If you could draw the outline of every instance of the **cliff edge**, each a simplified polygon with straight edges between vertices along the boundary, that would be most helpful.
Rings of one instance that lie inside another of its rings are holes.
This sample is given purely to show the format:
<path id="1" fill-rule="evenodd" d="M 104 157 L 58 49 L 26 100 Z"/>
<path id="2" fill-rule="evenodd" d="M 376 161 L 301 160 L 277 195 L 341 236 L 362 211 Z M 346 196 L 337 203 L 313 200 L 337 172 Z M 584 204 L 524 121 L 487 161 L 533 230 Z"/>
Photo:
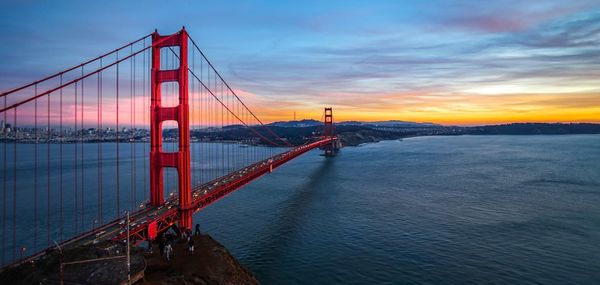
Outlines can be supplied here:
<path id="1" fill-rule="evenodd" d="M 199 284 L 203 285 L 246 284 L 259 284 L 254 275 L 242 265 L 229 253 L 225 247 L 208 235 L 198 235 L 193 237 L 195 245 L 194 255 L 190 255 L 187 250 L 187 246 L 185 242 L 179 242 L 174 245 L 173 259 L 167 262 L 159 252 L 157 243 L 153 245 L 154 251 L 150 254 L 146 254 L 146 267 L 144 281 L 138 284 L 155 285 L 162 284 L 166 285 L 175 284 Z"/>
<path id="2" fill-rule="evenodd" d="M 208 235 L 198 235 L 193 237 L 195 244 L 195 252 L 191 256 L 187 251 L 187 247 L 184 241 L 176 242 L 173 247 L 173 257 L 172 261 L 166 261 L 160 253 L 157 244 L 153 244 L 154 252 L 150 253 L 139 247 L 131 249 L 131 258 L 132 280 L 136 284 L 179 284 L 221 285 L 246 284 L 253 285 L 259 283 L 252 273 L 238 262 L 224 247 Z M 44 256 L 34 261 L 7 268 L 0 271 L 0 284 L 61 284 L 61 278 L 65 284 L 127 284 L 127 269 L 124 255 L 126 248 L 122 243 L 112 242 L 105 242 L 99 244 L 82 246 L 65 250 L 62 254 L 57 250 L 53 250 Z M 60 266 L 61 259 L 64 264 L 62 277 L 60 273 Z"/>

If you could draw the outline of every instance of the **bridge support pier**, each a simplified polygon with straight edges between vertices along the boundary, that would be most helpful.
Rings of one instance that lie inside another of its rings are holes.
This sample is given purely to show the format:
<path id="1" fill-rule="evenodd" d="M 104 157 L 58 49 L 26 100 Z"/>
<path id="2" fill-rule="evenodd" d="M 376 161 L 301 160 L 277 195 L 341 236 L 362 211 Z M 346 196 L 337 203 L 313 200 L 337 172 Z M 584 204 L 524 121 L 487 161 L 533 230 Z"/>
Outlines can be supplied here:
<path id="1" fill-rule="evenodd" d="M 152 50 L 151 95 L 151 136 L 150 167 L 150 201 L 152 206 L 156 207 L 164 204 L 163 171 L 164 167 L 176 168 L 178 173 L 179 201 L 179 227 L 191 229 L 192 225 L 192 212 L 190 208 L 191 198 L 190 163 L 190 140 L 189 117 L 188 82 L 188 35 L 184 28 L 175 35 L 160 36 L 156 30 L 152 36 L 153 45 Z M 164 152 L 162 148 L 162 125 L 163 121 L 177 121 L 179 135 L 178 152 Z M 179 104 L 173 107 L 163 107 L 161 103 L 161 84 L 168 82 L 178 82 Z M 170 47 L 179 47 L 179 67 L 172 70 L 162 70 L 160 65 L 161 61 L 161 49 Z"/>

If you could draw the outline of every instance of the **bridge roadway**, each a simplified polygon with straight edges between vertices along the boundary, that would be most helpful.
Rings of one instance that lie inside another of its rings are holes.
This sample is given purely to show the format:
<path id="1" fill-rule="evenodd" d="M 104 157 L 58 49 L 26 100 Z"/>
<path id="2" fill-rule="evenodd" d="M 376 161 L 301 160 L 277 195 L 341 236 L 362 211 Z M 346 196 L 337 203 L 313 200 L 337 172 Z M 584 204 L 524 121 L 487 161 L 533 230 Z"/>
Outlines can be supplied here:
<path id="1" fill-rule="evenodd" d="M 293 159 L 313 149 L 321 147 L 336 141 L 337 137 L 323 137 L 316 141 L 305 144 L 253 164 L 201 185 L 192 188 L 192 201 L 189 210 L 196 212 L 222 198 L 228 194 L 237 190 L 252 181 Z M 148 233 L 148 226 L 154 223 L 157 233 L 164 232 L 179 220 L 178 198 L 172 196 L 160 207 L 150 207 L 149 204 L 141 205 L 141 209 L 130 214 L 130 240 L 133 244 L 137 244 L 149 238 Z M 126 242 L 126 232 L 125 219 L 121 217 L 93 230 L 74 237 L 59 244 L 63 249 L 96 243 L 109 240 Z M 18 264 L 34 260 L 46 254 L 55 247 L 51 247 L 17 263 Z"/>

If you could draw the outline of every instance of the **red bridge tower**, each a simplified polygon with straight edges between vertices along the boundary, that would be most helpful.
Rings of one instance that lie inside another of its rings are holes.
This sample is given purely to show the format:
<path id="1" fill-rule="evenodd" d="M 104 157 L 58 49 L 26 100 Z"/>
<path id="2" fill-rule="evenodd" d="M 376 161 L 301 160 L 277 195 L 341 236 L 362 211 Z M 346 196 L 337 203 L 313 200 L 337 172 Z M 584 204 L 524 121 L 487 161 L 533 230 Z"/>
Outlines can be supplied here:
<path id="1" fill-rule="evenodd" d="M 329 137 L 329 138 L 334 136 L 335 128 L 333 121 L 332 108 L 330 107 L 326 107 L 324 111 L 324 136 Z M 330 144 L 325 146 L 324 147 L 325 152 L 325 156 L 331 157 L 336 155 L 337 149 L 337 140 L 332 140 Z"/>
<path id="2" fill-rule="evenodd" d="M 163 167 L 177 168 L 179 193 L 179 227 L 191 229 L 192 225 L 191 194 L 190 169 L 190 141 L 189 118 L 188 89 L 188 35 L 184 28 L 175 35 L 161 36 L 156 30 L 152 36 L 153 45 L 152 50 L 151 95 L 151 139 L 150 162 L 150 201 L 152 206 L 156 207 L 164 204 L 163 175 Z M 178 122 L 179 142 L 177 152 L 164 152 L 162 148 L 162 125 L 163 121 L 174 121 Z M 178 82 L 179 104 L 173 107 L 163 107 L 161 103 L 161 84 L 167 82 Z M 179 47 L 179 68 L 170 70 L 161 70 L 161 56 L 160 49 L 170 47 Z"/>

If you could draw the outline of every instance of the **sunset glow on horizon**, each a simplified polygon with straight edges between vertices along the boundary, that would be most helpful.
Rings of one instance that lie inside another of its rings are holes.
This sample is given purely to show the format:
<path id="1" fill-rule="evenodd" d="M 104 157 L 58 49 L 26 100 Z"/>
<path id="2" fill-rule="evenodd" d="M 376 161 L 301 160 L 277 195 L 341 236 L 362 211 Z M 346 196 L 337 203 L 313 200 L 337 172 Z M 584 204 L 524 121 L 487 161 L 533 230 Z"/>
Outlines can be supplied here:
<path id="1" fill-rule="evenodd" d="M 432 1 L 380 1 L 373 3 L 361 1 L 308 1 L 296 2 L 270 1 L 228 2 L 224 4 L 187 2 L 168 6 L 159 1 L 151 1 L 142 7 L 120 2 L 5 2 L 1 3 L 0 91 L 5 91 L 84 61 L 157 29 L 166 35 L 178 30 L 184 25 L 219 71 L 244 102 L 265 122 L 307 119 L 320 120 L 324 106 L 333 107 L 335 121 L 372 121 L 395 120 L 436 123 L 446 125 L 476 125 L 521 122 L 583 122 L 600 123 L 600 4 L 596 1 L 496 1 L 492 2 L 436 0 Z M 143 121 L 143 115 L 138 113 L 134 119 Z M 126 109 L 123 118 L 131 117 Z M 88 115 L 93 118 L 93 109 Z"/>

